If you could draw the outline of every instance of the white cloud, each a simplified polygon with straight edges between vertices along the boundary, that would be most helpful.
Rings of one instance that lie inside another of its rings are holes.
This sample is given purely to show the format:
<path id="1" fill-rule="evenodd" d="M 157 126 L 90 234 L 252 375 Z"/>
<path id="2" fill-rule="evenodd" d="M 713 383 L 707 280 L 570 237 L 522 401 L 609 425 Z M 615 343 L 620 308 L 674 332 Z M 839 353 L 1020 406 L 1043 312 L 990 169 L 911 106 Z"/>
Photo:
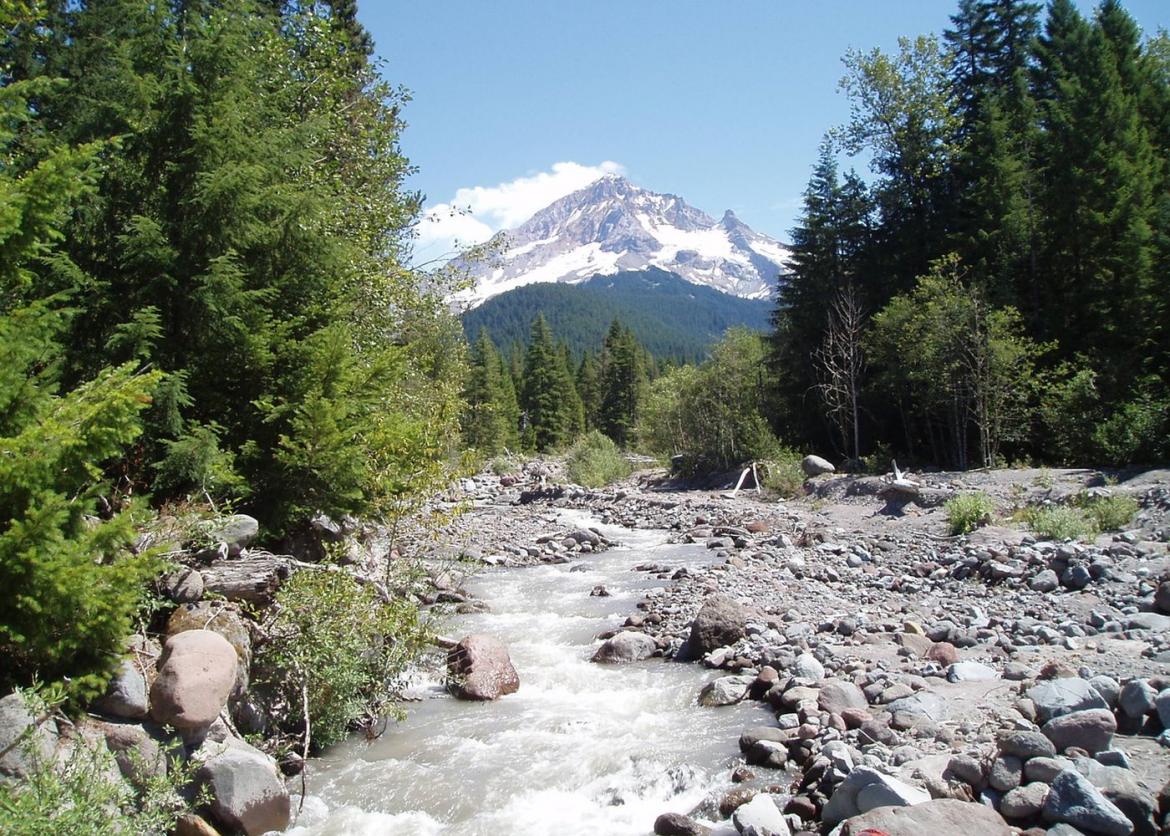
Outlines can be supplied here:
<path id="1" fill-rule="evenodd" d="M 415 249 L 416 261 L 449 257 L 457 247 L 486 242 L 496 231 L 517 227 L 538 211 L 558 199 L 584 187 L 605 175 L 624 173 L 624 167 L 609 160 L 592 166 L 567 161 L 554 163 L 551 169 L 490 187 L 480 186 L 459 188 L 451 200 L 431 206 L 424 212 Z"/>

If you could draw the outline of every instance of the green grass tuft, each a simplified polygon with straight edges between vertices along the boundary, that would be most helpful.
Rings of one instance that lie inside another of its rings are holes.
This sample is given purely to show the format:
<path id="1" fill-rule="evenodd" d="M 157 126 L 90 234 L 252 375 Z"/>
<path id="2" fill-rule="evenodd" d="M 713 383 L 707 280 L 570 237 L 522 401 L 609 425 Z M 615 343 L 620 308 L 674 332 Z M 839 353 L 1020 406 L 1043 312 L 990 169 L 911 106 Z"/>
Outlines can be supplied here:
<path id="1" fill-rule="evenodd" d="M 944 507 L 948 518 L 950 535 L 967 534 L 992 521 L 995 509 L 992 499 L 983 492 L 957 494 L 947 501 Z"/>

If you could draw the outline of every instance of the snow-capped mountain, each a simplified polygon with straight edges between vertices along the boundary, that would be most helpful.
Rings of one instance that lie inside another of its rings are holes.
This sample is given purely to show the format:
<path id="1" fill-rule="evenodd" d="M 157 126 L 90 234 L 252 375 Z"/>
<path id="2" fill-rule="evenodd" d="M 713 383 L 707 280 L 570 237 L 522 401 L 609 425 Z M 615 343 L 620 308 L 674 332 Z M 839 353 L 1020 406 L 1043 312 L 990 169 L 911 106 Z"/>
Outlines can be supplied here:
<path id="1" fill-rule="evenodd" d="M 558 200 L 536 214 L 517 229 L 501 232 L 493 240 L 497 251 L 482 262 L 468 266 L 476 286 L 460 295 L 460 303 L 471 308 L 490 298 L 520 286 L 541 282 L 578 283 L 594 276 L 655 267 L 674 273 L 690 282 L 743 298 L 768 299 L 775 290 L 777 276 L 789 253 L 781 243 L 751 230 L 729 210 L 717 221 L 673 195 L 655 193 L 639 187 L 620 176 L 610 175 Z"/>

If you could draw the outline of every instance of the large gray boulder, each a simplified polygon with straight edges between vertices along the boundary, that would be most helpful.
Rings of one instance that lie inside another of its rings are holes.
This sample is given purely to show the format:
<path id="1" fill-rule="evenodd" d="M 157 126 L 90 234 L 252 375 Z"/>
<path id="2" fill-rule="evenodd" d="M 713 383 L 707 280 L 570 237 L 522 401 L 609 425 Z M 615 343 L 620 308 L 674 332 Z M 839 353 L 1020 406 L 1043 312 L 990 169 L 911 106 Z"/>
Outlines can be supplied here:
<path id="1" fill-rule="evenodd" d="M 29 707 L 19 694 L 13 693 L 0 700 L 0 753 L 0 783 L 22 780 L 35 768 L 38 762 L 46 762 L 52 757 L 56 743 L 55 728 L 50 719 L 38 725 Z"/>
<path id="2" fill-rule="evenodd" d="M 840 829 L 840 836 L 858 836 L 868 831 L 899 836 L 942 836 L 952 834 L 977 834 L 981 836 L 1009 836 L 1013 832 L 994 809 L 981 804 L 949 799 L 938 799 L 911 806 L 883 807 L 849 819 Z"/>
<path id="3" fill-rule="evenodd" d="M 1035 704 L 1039 721 L 1042 725 L 1055 717 L 1079 711 L 1109 708 L 1106 702 L 1101 696 L 1087 681 L 1079 678 L 1058 678 L 1040 682 L 1027 691 L 1026 695 Z"/>
<path id="4" fill-rule="evenodd" d="M 209 630 L 189 630 L 170 637 L 165 644 L 158 675 L 150 691 L 150 714 L 157 721 L 185 732 L 203 730 L 214 721 L 226 704 L 237 678 L 238 656 L 231 644 L 219 634 Z"/>
<path id="5" fill-rule="evenodd" d="M 256 519 L 248 515 L 238 514 L 219 520 L 208 533 L 208 538 L 215 542 L 226 544 L 230 553 L 237 554 L 252 542 L 259 533 L 259 524 Z"/>
<path id="6" fill-rule="evenodd" d="M 657 646 L 653 638 L 643 633 L 627 630 L 618 633 L 603 643 L 594 654 L 591 661 L 601 663 L 627 663 L 639 661 L 649 658 L 655 653 Z"/>
<path id="7" fill-rule="evenodd" d="M 790 836 L 791 831 L 784 816 L 768 793 L 761 793 L 756 795 L 749 801 L 737 807 L 732 816 L 734 825 L 742 836 Z"/>
<path id="8" fill-rule="evenodd" d="M 252 836 L 285 829 L 289 825 L 291 808 L 289 795 L 274 761 L 268 756 L 242 741 L 230 740 L 214 747 L 197 771 L 197 778 L 210 794 L 209 811 L 216 823 L 227 830 Z"/>
<path id="9" fill-rule="evenodd" d="M 1051 823 L 1066 823 L 1087 832 L 1107 836 L 1129 836 L 1133 831 L 1133 825 L 1120 809 L 1111 802 L 1086 778 L 1073 770 L 1064 770 L 1053 781 L 1042 811 L 1044 820 Z"/>
<path id="10" fill-rule="evenodd" d="M 801 462 L 801 468 L 805 475 L 809 477 L 813 477 L 824 474 L 835 473 L 835 466 L 827 460 L 821 457 L 811 454 L 804 457 Z"/>
<path id="11" fill-rule="evenodd" d="M 166 740 L 160 729 L 136 723 L 89 719 L 86 724 L 103 736 L 107 747 L 114 756 L 121 773 L 133 786 L 141 788 L 151 779 L 166 776 L 169 768 Z"/>
<path id="12" fill-rule="evenodd" d="M 897 779 L 879 772 L 869 767 L 857 767 L 836 788 L 823 810 L 822 819 L 830 827 L 848 819 L 881 807 L 891 807 L 912 806 L 930 801 L 930 795 L 925 791 L 911 786 Z"/>
<path id="13" fill-rule="evenodd" d="M 1127 817 L 1134 826 L 1135 836 L 1154 836 L 1158 831 L 1156 820 L 1158 802 L 1153 793 L 1144 787 L 1133 770 L 1117 766 L 1108 766 L 1088 758 L 1078 758 L 1075 762 L 1075 769 L 1083 775 L 1111 802 Z"/>
<path id="14" fill-rule="evenodd" d="M 701 657 L 718 648 L 733 644 L 746 634 L 745 627 L 749 617 L 745 607 L 724 594 L 715 594 L 708 597 L 693 622 L 689 640 L 689 649 L 692 656 Z"/>
<path id="15" fill-rule="evenodd" d="M 481 634 L 473 634 L 464 638 L 450 650 L 447 657 L 448 687 L 454 695 L 462 699 L 482 701 L 489 701 L 517 691 L 520 684 L 518 675 L 511 662 L 506 646 L 497 637 Z"/>

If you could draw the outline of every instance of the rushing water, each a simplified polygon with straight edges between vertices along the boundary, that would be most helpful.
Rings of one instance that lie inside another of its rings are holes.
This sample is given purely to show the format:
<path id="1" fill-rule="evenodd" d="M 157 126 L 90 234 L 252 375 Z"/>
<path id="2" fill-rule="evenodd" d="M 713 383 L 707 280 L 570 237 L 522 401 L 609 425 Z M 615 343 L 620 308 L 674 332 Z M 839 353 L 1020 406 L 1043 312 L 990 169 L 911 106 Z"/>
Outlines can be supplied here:
<path id="1" fill-rule="evenodd" d="M 632 665 L 610 666 L 589 663 L 597 633 L 621 623 L 648 589 L 663 582 L 631 568 L 647 560 L 678 567 L 706 563 L 711 557 L 702 546 L 667 545 L 661 533 L 601 529 L 624 546 L 568 564 L 488 571 L 468 583 L 468 589 L 491 606 L 491 612 L 454 617 L 448 626 L 450 634 L 491 633 L 506 641 L 521 681 L 520 691 L 488 704 L 458 701 L 443 693 L 441 683 L 431 683 L 430 699 L 408 705 L 408 718 L 374 742 L 353 741 L 334 747 L 312 765 L 309 795 L 294 834 L 336 836 L 343 834 L 488 836 L 492 834 L 647 834 L 658 814 L 668 811 L 687 812 L 714 792 L 726 788 L 739 730 L 765 718 L 754 704 L 701 709 L 694 700 L 701 685 L 715 675 L 697 666 L 652 660 Z M 612 597 L 589 597 L 590 590 L 602 583 Z M 589 571 L 569 571 L 577 563 L 588 565 Z"/>

